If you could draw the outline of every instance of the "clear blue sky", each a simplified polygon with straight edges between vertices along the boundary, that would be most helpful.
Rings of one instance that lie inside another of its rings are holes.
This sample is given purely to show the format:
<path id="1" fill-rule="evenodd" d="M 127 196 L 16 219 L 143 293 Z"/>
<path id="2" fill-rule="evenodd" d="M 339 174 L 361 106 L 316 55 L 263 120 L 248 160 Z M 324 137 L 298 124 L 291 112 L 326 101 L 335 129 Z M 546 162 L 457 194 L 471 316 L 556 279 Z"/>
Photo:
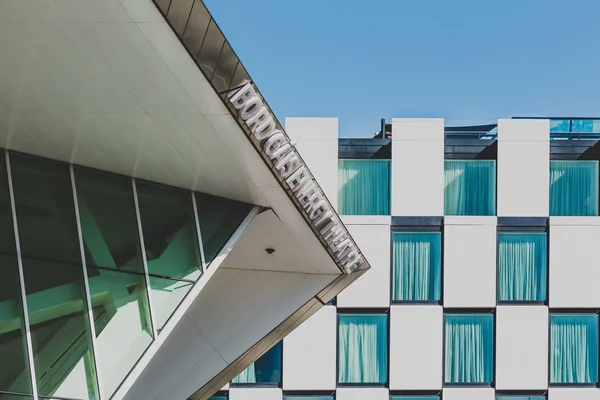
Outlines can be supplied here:
<path id="1" fill-rule="evenodd" d="M 340 118 L 340 135 L 348 137 L 367 137 L 378 129 L 380 118 L 405 117 L 488 118 L 518 116 L 600 116 L 600 0 L 204 0 L 210 11 L 280 120 L 289 117 L 327 116 Z"/>

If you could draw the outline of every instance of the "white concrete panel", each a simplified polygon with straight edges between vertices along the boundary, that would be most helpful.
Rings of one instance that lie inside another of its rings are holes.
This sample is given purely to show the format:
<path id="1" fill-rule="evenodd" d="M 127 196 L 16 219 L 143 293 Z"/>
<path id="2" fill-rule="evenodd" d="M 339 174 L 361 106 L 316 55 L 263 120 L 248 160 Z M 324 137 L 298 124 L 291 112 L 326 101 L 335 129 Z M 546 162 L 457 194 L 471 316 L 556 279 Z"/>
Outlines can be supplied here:
<path id="1" fill-rule="evenodd" d="M 549 216 L 549 120 L 538 120 L 512 119 L 510 120 L 499 120 L 498 131 L 498 157 L 497 170 L 498 216 Z"/>
<path id="2" fill-rule="evenodd" d="M 282 400 L 282 390 L 278 388 L 234 388 L 229 390 L 229 400 Z"/>
<path id="3" fill-rule="evenodd" d="M 444 121 L 440 119 L 393 119 L 392 124 L 392 215 L 399 216 L 443 216 L 444 204 Z"/>
<path id="4" fill-rule="evenodd" d="M 445 388 L 443 391 L 443 399 L 446 400 L 494 400 L 495 396 L 494 389 L 490 388 Z"/>
<path id="5" fill-rule="evenodd" d="M 494 307 L 496 303 L 496 228 L 495 219 L 483 217 L 479 220 L 487 223 L 477 224 L 453 225 L 446 224 L 444 230 L 444 307 Z"/>
<path id="6" fill-rule="evenodd" d="M 550 388 L 548 391 L 548 400 L 600 400 L 600 389 L 596 388 Z"/>
<path id="7" fill-rule="evenodd" d="M 554 225 L 555 219 L 551 219 L 549 239 L 550 243 L 550 251 L 549 260 L 550 264 L 549 281 L 549 307 L 591 307 L 596 308 L 600 307 L 600 292 L 596 284 L 600 281 L 600 270 L 597 251 L 600 240 L 600 226 L 586 226 Z"/>
<path id="8" fill-rule="evenodd" d="M 500 390 L 545 390 L 548 386 L 548 306 L 498 306 L 496 320 L 496 388 Z"/>
<path id="9" fill-rule="evenodd" d="M 389 394 L 388 389 L 384 388 L 338 388 L 336 392 L 336 400 L 389 400 Z"/>
<path id="10" fill-rule="evenodd" d="M 443 311 L 441 306 L 433 305 L 402 305 L 398 306 L 394 305 L 391 309 L 390 324 L 390 373 L 389 382 L 391 390 L 434 390 L 442 388 L 443 342 Z"/>
<path id="11" fill-rule="evenodd" d="M 338 307 L 389 307 L 390 303 L 390 243 L 391 233 L 389 225 L 347 225 L 347 227 L 359 247 L 370 264 L 372 268 L 359 278 L 350 286 L 338 295 L 337 302 Z"/>
<path id="12" fill-rule="evenodd" d="M 283 348 L 283 390 L 334 390 L 336 386 L 336 350 L 337 346 L 336 335 L 337 314 L 334 306 L 325 306 L 284 339 Z"/>
<path id="13" fill-rule="evenodd" d="M 338 118 L 286 118 L 285 123 L 285 129 L 297 148 L 306 164 L 315 177 L 317 181 L 336 210 L 337 210 L 338 186 Z"/>

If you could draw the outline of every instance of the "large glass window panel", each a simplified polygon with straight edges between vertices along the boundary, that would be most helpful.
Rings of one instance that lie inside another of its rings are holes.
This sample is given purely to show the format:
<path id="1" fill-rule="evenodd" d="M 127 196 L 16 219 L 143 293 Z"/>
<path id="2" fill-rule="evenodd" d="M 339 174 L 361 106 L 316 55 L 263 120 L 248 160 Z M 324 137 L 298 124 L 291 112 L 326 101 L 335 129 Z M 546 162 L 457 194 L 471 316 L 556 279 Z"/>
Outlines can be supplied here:
<path id="1" fill-rule="evenodd" d="M 27 352 L 20 283 L 14 236 L 14 231 L 8 185 L 4 151 L 0 155 L 0 269 L 2 273 L 0 281 L 0 360 L 10 360 L 10 362 L 0 362 L 0 390 L 32 394 L 31 380 L 27 356 Z M 11 398 L 9 394 L 0 394 L 0 400 L 5 400 Z"/>
<path id="2" fill-rule="evenodd" d="M 566 133 L 570 132 L 570 120 L 566 119 L 567 120 L 550 120 L 550 133 Z"/>
<path id="3" fill-rule="evenodd" d="M 145 249 L 149 273 L 165 277 L 195 280 L 201 275 L 202 269 L 196 223 L 193 207 L 191 192 L 148 182 L 137 180 L 136 184 Z"/>
<path id="4" fill-rule="evenodd" d="M 192 282 L 186 281 L 167 279 L 150 276 L 150 283 L 152 295 L 154 317 L 158 330 L 162 329 L 167 321 L 194 284 Z"/>
<path id="5" fill-rule="evenodd" d="M 206 264 L 212 262 L 251 210 L 252 205 L 245 203 L 201 193 L 195 193 L 197 209 Z"/>
<path id="6" fill-rule="evenodd" d="M 393 237 L 393 268 L 392 299 L 404 301 L 435 301 L 440 300 L 441 292 L 441 232 L 394 232 Z"/>
<path id="7" fill-rule="evenodd" d="M 231 384 L 281 384 L 282 370 L 282 344 L 280 342 L 274 346 L 232 380 Z"/>
<path id="8" fill-rule="evenodd" d="M 485 314 L 478 315 L 474 314 L 450 314 L 445 316 L 445 383 L 491 383 L 493 379 L 494 356 L 493 351 L 493 316 Z"/>
<path id="9" fill-rule="evenodd" d="M 340 314 L 339 318 L 338 335 L 338 359 L 339 369 L 338 382 L 343 383 L 385 383 L 387 379 L 387 356 L 388 352 L 387 345 L 387 314 Z"/>
<path id="10" fill-rule="evenodd" d="M 593 132 L 596 133 L 600 133 L 600 119 L 596 119 L 598 120 L 593 120 Z"/>
<path id="11" fill-rule="evenodd" d="M 598 316 L 594 314 L 555 314 L 550 317 L 551 324 L 550 341 L 550 382 L 562 384 L 572 383 L 577 384 L 587 383 L 592 384 L 598 382 Z"/>
<path id="12" fill-rule="evenodd" d="M 152 330 L 149 315 L 148 296 L 144 277 L 138 274 L 109 269 L 88 268 L 88 273 L 93 309 L 96 332 L 96 354 L 103 398 L 109 398 L 152 341 Z"/>
<path id="13" fill-rule="evenodd" d="M 498 236 L 499 240 L 498 253 L 498 300 L 503 301 L 546 301 L 547 240 L 546 232 L 501 232 Z"/>
<path id="14" fill-rule="evenodd" d="M 445 160 L 445 215 L 495 215 L 496 184 L 496 160 Z"/>
<path id="15" fill-rule="evenodd" d="M 0 392 L 0 400 L 33 400 L 33 398 L 29 396 L 15 393 L 9 392 L 8 393 Z"/>
<path id="16" fill-rule="evenodd" d="M 390 160 L 372 159 L 342 159 L 338 161 L 338 205 L 340 214 L 347 215 L 389 215 L 390 191 L 389 192 L 390 170 Z"/>
<path id="17" fill-rule="evenodd" d="M 545 396 L 539 395 L 532 396 L 524 395 L 500 395 L 495 399 L 500 400 L 545 400 Z"/>
<path id="18" fill-rule="evenodd" d="M 84 399 L 98 399 L 96 376 L 83 278 L 83 273 L 69 169 L 69 165 L 23 155 L 13 154 L 11 160 L 14 192 L 26 291 L 38 391 L 39 395 Z"/>
<path id="19" fill-rule="evenodd" d="M 213 396 L 208 399 L 210 400 L 227 400 L 227 397 L 225 396 Z"/>
<path id="20" fill-rule="evenodd" d="M 284 395 L 284 400 L 333 400 L 333 396 L 329 396 L 309 395 L 304 396 L 302 395 L 295 395 L 291 396 L 287 395 L 285 397 Z"/>
<path id="21" fill-rule="evenodd" d="M 550 215 L 555 216 L 593 216 L 598 215 L 598 161 L 594 160 L 550 160 Z"/>
<path id="22" fill-rule="evenodd" d="M 594 124 L 593 120 L 589 119 L 577 119 L 575 120 L 571 120 L 571 131 L 577 133 L 592 133 L 593 131 Z"/>
<path id="23" fill-rule="evenodd" d="M 131 178 L 83 168 L 75 168 L 75 174 L 79 211 L 86 257 L 87 266 L 110 268 L 141 273 L 144 272 L 138 227 Z"/>

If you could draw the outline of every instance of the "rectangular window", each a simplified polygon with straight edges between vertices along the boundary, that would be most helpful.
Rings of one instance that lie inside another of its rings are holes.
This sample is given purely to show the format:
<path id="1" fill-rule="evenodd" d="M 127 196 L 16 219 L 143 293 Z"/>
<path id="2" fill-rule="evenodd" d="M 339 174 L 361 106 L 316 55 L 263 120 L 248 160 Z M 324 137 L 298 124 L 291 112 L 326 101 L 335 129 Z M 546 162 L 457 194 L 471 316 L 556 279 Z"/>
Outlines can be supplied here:
<path id="1" fill-rule="evenodd" d="M 499 232 L 498 237 L 498 301 L 546 301 L 547 243 L 547 234 L 543 232 Z"/>
<path id="2" fill-rule="evenodd" d="M 338 363 L 339 367 L 338 382 L 343 383 L 382 384 L 387 381 L 388 327 L 387 314 L 340 314 L 338 330 Z"/>
<path id="3" fill-rule="evenodd" d="M 550 133 L 567 133 L 571 131 L 570 128 L 570 120 L 566 119 L 567 120 L 550 120 Z"/>
<path id="4" fill-rule="evenodd" d="M 392 287 L 392 300 L 399 301 L 439 301 L 441 297 L 441 232 L 394 232 L 392 236 L 393 254 Z"/>
<path id="5" fill-rule="evenodd" d="M 599 162 L 595 160 L 550 160 L 550 216 L 593 216 L 598 215 L 598 168 Z"/>
<path id="6" fill-rule="evenodd" d="M 550 318 L 551 325 L 550 340 L 550 384 L 594 384 L 598 382 L 598 314 L 553 314 Z"/>
<path id="7" fill-rule="evenodd" d="M 577 133 L 592 133 L 593 131 L 594 125 L 594 121 L 590 119 L 578 119 L 576 120 L 571 120 L 571 131 Z"/>
<path id="8" fill-rule="evenodd" d="M 291 396 L 289 395 L 285 395 L 283 400 L 333 400 L 333 396 L 325 395 L 324 396 L 320 395 L 295 395 Z"/>
<path id="9" fill-rule="evenodd" d="M 495 398 L 498 400 L 545 400 L 545 396 L 541 395 L 499 395 Z"/>
<path id="10" fill-rule="evenodd" d="M 496 160 L 445 160 L 445 215 L 495 215 L 496 191 Z"/>
<path id="11" fill-rule="evenodd" d="M 445 318 L 445 383 L 477 384 L 488 384 L 493 381 L 494 349 L 494 319 L 492 314 L 447 314 Z"/>
<path id="12" fill-rule="evenodd" d="M 384 159 L 340 159 L 338 162 L 338 206 L 340 214 L 345 215 L 389 215 L 390 192 L 389 188 L 390 172 L 390 160 Z"/>
<path id="13" fill-rule="evenodd" d="M 439 400 L 440 398 L 439 396 L 435 395 L 434 396 L 430 395 L 398 395 L 396 396 L 391 396 L 391 400 Z"/>
<path id="14" fill-rule="evenodd" d="M 241 384 L 245 385 L 250 384 L 262 384 L 281 385 L 282 367 L 282 345 L 280 341 L 257 360 L 243 371 L 230 382 L 233 384 Z"/>

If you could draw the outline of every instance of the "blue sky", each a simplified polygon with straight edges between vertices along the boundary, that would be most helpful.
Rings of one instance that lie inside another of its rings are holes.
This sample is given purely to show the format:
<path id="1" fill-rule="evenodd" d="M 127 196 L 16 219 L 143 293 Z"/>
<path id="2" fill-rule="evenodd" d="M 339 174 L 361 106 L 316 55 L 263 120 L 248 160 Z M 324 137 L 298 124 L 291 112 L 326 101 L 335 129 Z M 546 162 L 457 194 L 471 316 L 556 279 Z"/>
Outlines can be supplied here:
<path id="1" fill-rule="evenodd" d="M 340 135 L 347 137 L 368 137 L 378 129 L 380 118 L 405 117 L 441 117 L 451 119 L 503 118 L 513 116 L 600 116 L 600 0 L 257 0 L 205 0 L 206 4 L 252 77 L 280 120 L 286 117 L 339 117 Z"/>

